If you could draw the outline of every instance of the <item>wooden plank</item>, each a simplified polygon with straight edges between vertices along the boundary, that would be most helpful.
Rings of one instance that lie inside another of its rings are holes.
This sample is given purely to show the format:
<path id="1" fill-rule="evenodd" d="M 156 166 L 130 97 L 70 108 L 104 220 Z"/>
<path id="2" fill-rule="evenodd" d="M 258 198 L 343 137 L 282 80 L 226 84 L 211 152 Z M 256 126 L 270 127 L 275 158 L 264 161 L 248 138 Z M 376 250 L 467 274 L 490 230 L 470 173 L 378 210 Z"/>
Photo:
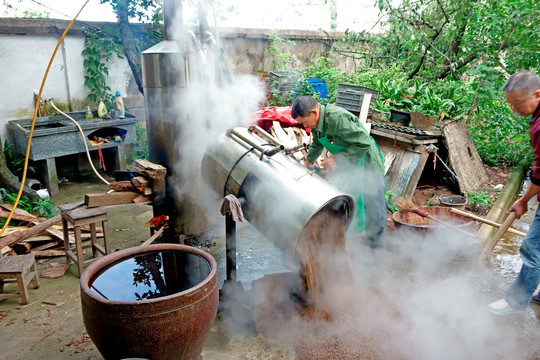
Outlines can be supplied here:
<path id="1" fill-rule="evenodd" d="M 139 204 L 151 204 L 152 202 L 152 200 L 146 196 L 142 194 L 139 194 L 133 201 L 134 203 Z"/>
<path id="2" fill-rule="evenodd" d="M 50 279 L 54 278 L 58 278 L 64 275 L 69 266 L 69 265 L 65 263 L 52 262 L 48 264 L 48 266 L 42 271 L 41 276 L 43 278 L 48 278 Z"/>
<path id="3" fill-rule="evenodd" d="M 134 163 L 134 171 L 135 171 L 141 174 L 149 177 L 153 179 L 164 179 L 167 173 L 166 168 L 161 165 L 153 163 L 147 160 L 143 159 L 137 159 Z"/>
<path id="4" fill-rule="evenodd" d="M 56 223 L 52 223 L 49 227 L 47 227 L 44 231 L 57 238 L 63 240 L 63 232 L 55 227 L 59 222 Z M 36 220 L 31 221 L 32 224 L 36 225 L 40 223 L 48 221 L 48 219 L 43 220 L 40 218 L 38 218 L 21 209 L 17 208 L 15 211 L 16 214 L 32 217 Z M 3 204 L 0 206 L 10 211 L 14 207 L 10 204 Z M 70 235 L 69 240 L 70 243 L 74 243 L 74 238 Z"/>
<path id="5" fill-rule="evenodd" d="M 118 192 L 125 191 L 133 191 L 137 192 L 137 190 L 133 184 L 132 185 L 130 181 L 119 181 L 117 182 L 109 183 L 108 186 L 109 189 L 114 190 Z"/>
<path id="6" fill-rule="evenodd" d="M 384 156 L 384 160 L 385 172 L 384 172 L 386 175 L 392 165 L 396 157 L 396 155 L 392 152 L 387 152 Z"/>
<path id="7" fill-rule="evenodd" d="M 28 229 L 24 231 L 20 231 L 9 235 L 0 239 L 0 248 L 4 246 L 10 246 L 22 241 L 37 234 L 53 225 L 58 223 L 62 221 L 61 215 L 56 215 L 56 216 L 43 222 L 39 223 Z"/>
<path id="8" fill-rule="evenodd" d="M 19 231 L 23 231 L 28 229 L 31 227 L 29 226 L 8 226 L 4 231 L 3 235 L 2 233 L 2 238 Z"/>
<path id="9" fill-rule="evenodd" d="M 85 194 L 85 205 L 89 207 L 94 207 L 111 205 L 126 204 L 132 203 L 134 199 L 139 195 L 133 192 L 114 192 L 112 193 L 89 194 Z"/>
<path id="10" fill-rule="evenodd" d="M 0 249 L 0 257 L 2 257 L 7 254 L 11 252 L 12 250 L 9 246 L 5 246 L 1 248 Z"/>
<path id="11" fill-rule="evenodd" d="M 20 214 L 16 211 L 12 216 L 12 220 L 17 220 L 31 222 L 41 222 L 46 220 L 46 218 L 40 218 L 33 216 L 29 216 Z M 10 211 L 8 211 L 0 210 L 0 217 L 4 218 L 8 218 L 10 214 Z"/>
<path id="12" fill-rule="evenodd" d="M 484 185 L 489 179 L 487 172 L 476 149 L 465 122 L 461 121 L 454 121 L 445 125 L 442 130 L 444 138 L 443 138 L 447 148 L 450 167 L 455 173 L 458 178 L 457 181 L 461 192 L 465 194 L 476 191 Z"/>
<path id="13" fill-rule="evenodd" d="M 143 242 L 140 246 L 150 245 L 154 241 L 159 237 L 164 230 L 165 227 L 163 225 L 159 230 L 154 233 L 150 238 Z"/>
<path id="14" fill-rule="evenodd" d="M 289 135 L 281 126 L 280 122 L 278 121 L 273 121 L 272 124 L 273 130 L 274 130 L 272 135 L 275 135 L 279 142 L 286 147 L 293 147 L 297 145 L 296 141 L 293 141 Z"/>
<path id="15" fill-rule="evenodd" d="M 56 237 L 55 236 L 44 234 L 46 235 L 36 235 L 22 241 L 25 242 L 31 242 L 29 243 L 37 242 L 52 241 L 56 239 Z"/>
<path id="16" fill-rule="evenodd" d="M 61 244 L 57 241 L 53 241 L 36 247 L 31 249 L 33 251 L 39 251 L 49 249 L 56 246 L 60 245 Z M 63 247 L 63 242 L 62 245 Z"/>
<path id="17" fill-rule="evenodd" d="M 150 180 L 147 179 L 142 176 L 137 176 L 132 179 L 133 184 L 138 187 L 144 188 L 147 187 L 151 187 Z"/>
<path id="18" fill-rule="evenodd" d="M 367 122 L 368 113 L 371 101 L 372 93 L 365 92 L 363 98 L 362 103 L 358 117 L 361 124 L 362 123 L 363 124 Z"/>
<path id="19" fill-rule="evenodd" d="M 49 257 L 61 257 L 61 256 L 65 257 L 67 255 L 66 254 L 65 250 L 43 250 L 41 251 L 30 251 L 31 254 L 38 258 Z"/>

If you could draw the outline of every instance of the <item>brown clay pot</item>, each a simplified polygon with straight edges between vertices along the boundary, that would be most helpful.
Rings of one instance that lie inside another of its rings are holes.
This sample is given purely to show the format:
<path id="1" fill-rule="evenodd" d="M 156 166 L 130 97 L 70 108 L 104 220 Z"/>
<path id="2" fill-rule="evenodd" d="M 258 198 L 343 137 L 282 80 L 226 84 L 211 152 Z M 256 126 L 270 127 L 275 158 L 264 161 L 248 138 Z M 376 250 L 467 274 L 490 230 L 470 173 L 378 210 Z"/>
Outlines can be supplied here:
<path id="1" fill-rule="evenodd" d="M 90 337 L 102 355 L 106 359 L 143 358 L 152 359 L 198 359 L 205 343 L 216 315 L 219 301 L 219 293 L 216 261 L 210 254 L 193 247 L 174 244 L 157 244 L 121 250 L 105 256 L 92 263 L 83 273 L 80 280 L 82 311 L 84 323 Z M 146 286 L 151 283 L 157 286 Z"/>

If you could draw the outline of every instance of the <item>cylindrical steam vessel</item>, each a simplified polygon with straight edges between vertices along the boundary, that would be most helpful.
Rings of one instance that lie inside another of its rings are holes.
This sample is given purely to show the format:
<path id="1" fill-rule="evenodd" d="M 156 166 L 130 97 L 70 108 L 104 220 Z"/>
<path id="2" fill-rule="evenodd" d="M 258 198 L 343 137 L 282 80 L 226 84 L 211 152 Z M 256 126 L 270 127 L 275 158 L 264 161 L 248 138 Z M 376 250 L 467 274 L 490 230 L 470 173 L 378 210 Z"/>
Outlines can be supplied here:
<path id="1" fill-rule="evenodd" d="M 295 257 L 296 243 L 305 225 L 315 214 L 324 209 L 335 211 L 348 227 L 354 215 L 354 200 L 350 195 L 342 193 L 322 178 L 290 157 L 273 137 L 258 127 L 245 128 L 237 127 L 220 136 L 207 150 L 203 158 L 201 167 L 202 177 L 214 191 L 224 196 L 232 194 L 240 199 L 245 218 L 289 256 Z"/>

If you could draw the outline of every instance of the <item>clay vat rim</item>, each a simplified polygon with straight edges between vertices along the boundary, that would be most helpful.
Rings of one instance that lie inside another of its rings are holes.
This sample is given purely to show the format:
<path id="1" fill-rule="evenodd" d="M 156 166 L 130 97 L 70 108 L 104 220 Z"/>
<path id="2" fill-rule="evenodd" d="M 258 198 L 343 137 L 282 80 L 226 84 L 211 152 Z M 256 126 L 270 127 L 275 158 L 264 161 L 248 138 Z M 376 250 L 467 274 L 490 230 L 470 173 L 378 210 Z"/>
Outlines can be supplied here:
<path id="1" fill-rule="evenodd" d="M 214 291 L 217 284 L 211 285 L 212 281 L 217 278 L 217 262 L 211 254 L 197 248 L 191 246 L 178 244 L 154 244 L 150 245 L 135 247 L 121 250 L 97 259 L 86 268 L 80 278 L 80 285 L 82 293 L 91 300 L 102 304 L 115 305 L 125 305 L 142 306 L 150 304 L 158 304 L 170 300 L 184 297 L 188 294 L 192 294 L 207 286 L 211 287 L 208 295 Z M 193 287 L 180 292 L 152 299 L 133 301 L 122 301 L 105 299 L 98 296 L 90 290 L 88 283 L 96 273 L 104 267 L 114 262 L 119 262 L 137 255 L 154 252 L 163 251 L 170 251 L 170 250 L 190 253 L 203 258 L 210 264 L 210 271 L 206 278 Z"/>

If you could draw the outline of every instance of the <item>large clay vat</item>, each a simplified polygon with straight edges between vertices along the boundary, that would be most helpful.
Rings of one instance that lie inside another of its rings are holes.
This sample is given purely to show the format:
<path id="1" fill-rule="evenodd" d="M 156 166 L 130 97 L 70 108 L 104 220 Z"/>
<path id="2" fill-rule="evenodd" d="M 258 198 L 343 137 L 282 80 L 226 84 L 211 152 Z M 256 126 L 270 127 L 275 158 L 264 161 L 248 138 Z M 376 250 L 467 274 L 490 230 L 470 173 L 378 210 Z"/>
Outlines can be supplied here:
<path id="1" fill-rule="evenodd" d="M 201 353 L 216 315 L 219 301 L 219 293 L 216 261 L 211 255 L 199 249 L 183 245 L 169 244 L 159 244 L 127 249 L 110 254 L 95 261 L 83 273 L 80 279 L 82 311 L 84 323 L 89 335 L 102 355 L 106 359 L 142 358 L 153 359 L 198 359 Z"/>

